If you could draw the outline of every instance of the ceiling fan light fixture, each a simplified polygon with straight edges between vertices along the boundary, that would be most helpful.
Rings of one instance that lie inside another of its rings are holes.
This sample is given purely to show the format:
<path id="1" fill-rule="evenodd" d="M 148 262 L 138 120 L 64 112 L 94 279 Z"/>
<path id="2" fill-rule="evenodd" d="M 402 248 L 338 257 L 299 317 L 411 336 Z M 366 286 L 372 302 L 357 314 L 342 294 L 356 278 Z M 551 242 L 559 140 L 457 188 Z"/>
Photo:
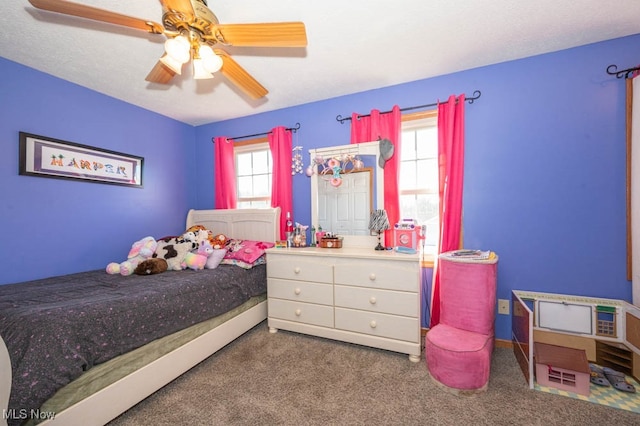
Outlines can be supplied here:
<path id="1" fill-rule="evenodd" d="M 180 62 L 175 59 L 171 56 L 167 54 L 164 54 L 159 60 L 166 66 L 174 72 L 179 75 L 181 75 L 181 70 L 183 63 Z"/>
<path id="2" fill-rule="evenodd" d="M 198 58 L 194 58 L 192 61 L 193 65 L 193 75 L 195 80 L 204 79 L 210 79 L 214 77 L 210 72 L 206 69 L 202 59 Z"/>
<path id="3" fill-rule="evenodd" d="M 189 61 L 190 57 L 190 46 L 189 41 L 183 35 L 170 39 L 165 42 L 165 50 L 168 56 L 169 56 L 176 61 L 183 64 Z"/>
<path id="4" fill-rule="evenodd" d="M 199 55 L 203 62 L 204 67 L 208 72 L 212 74 L 220 70 L 223 64 L 222 58 L 215 54 L 215 53 L 211 47 L 207 45 L 201 45 L 199 48 Z"/>
<path id="5" fill-rule="evenodd" d="M 305 25 L 301 22 L 278 22 L 231 24 L 221 24 L 216 16 L 207 6 L 208 0 L 160 0 L 162 7 L 162 23 L 133 17 L 69 0 L 29 0 L 36 9 L 120 26 L 166 37 L 163 53 L 145 79 L 151 83 L 168 84 L 176 74 L 181 74 L 182 66 L 192 59 L 195 78 L 212 78 L 214 73 L 218 71 L 235 86 L 253 99 L 259 99 L 270 93 L 261 84 L 226 52 L 216 46 L 294 48 L 308 46 Z"/>

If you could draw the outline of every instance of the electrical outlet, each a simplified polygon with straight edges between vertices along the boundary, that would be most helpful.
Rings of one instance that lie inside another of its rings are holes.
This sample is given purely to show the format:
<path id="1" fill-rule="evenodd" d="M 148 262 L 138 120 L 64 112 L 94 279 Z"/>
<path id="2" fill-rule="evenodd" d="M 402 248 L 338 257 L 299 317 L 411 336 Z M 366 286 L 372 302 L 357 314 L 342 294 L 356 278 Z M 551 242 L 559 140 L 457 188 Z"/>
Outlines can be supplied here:
<path id="1" fill-rule="evenodd" d="M 505 299 L 499 299 L 498 302 L 498 313 L 501 314 L 505 315 L 509 315 L 510 311 L 510 305 L 509 300 Z"/>

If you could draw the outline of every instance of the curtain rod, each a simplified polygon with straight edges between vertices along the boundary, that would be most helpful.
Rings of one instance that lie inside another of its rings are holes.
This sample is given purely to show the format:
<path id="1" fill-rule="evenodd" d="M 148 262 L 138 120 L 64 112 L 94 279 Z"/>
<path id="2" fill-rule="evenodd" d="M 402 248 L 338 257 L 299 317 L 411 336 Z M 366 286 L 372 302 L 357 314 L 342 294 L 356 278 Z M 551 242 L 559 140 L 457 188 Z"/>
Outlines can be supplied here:
<path id="1" fill-rule="evenodd" d="M 640 66 L 639 66 L 618 71 L 616 66 L 617 65 L 613 64 L 608 66 L 606 70 L 607 74 L 616 76 L 616 78 L 630 78 L 633 73 L 640 70 Z"/>
<path id="2" fill-rule="evenodd" d="M 226 138 L 229 140 L 235 140 L 249 138 L 261 136 L 264 136 L 272 133 L 272 131 L 268 131 L 270 132 L 266 132 L 248 135 Z M 295 127 L 287 128 L 285 129 L 294 133 L 298 131 L 301 127 L 300 123 L 296 123 Z M 215 138 L 212 138 L 212 142 L 215 143 Z"/>
<path id="3" fill-rule="evenodd" d="M 416 106 L 401 108 L 400 111 L 407 111 L 417 109 L 432 107 L 438 105 L 438 102 L 424 105 Z M 479 90 L 475 90 L 472 97 L 468 97 L 467 96 L 465 100 L 469 102 L 469 104 L 473 104 L 475 100 L 476 100 L 481 96 L 481 92 Z M 342 125 L 345 121 L 352 120 L 351 116 L 343 118 L 340 114 L 336 118 L 337 122 L 338 120 Z M 362 115 L 358 115 L 357 118 L 366 117 L 370 116 L 370 114 L 364 114 Z M 392 111 L 387 111 L 382 113 L 388 113 Z"/>

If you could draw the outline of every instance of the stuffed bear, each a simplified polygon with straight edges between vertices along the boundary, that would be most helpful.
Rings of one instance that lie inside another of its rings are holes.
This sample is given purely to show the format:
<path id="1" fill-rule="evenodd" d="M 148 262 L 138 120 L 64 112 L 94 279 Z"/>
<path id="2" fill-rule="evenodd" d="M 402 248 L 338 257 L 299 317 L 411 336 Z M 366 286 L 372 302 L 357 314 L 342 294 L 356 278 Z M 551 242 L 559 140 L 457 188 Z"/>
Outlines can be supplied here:
<path id="1" fill-rule="evenodd" d="M 129 253 L 126 261 L 119 263 L 112 262 L 107 265 L 106 270 L 107 274 L 119 274 L 126 276 L 133 274 L 134 270 L 140 262 L 153 256 L 157 248 L 158 243 L 153 237 L 147 236 L 133 244 Z"/>
<path id="2" fill-rule="evenodd" d="M 182 263 L 187 253 L 188 253 L 192 250 L 197 248 L 196 243 L 185 240 L 183 237 L 168 237 L 158 241 L 158 244 L 155 252 L 153 255 L 154 258 L 162 258 L 168 263 L 168 270 L 183 270 Z M 188 234 L 186 238 L 191 238 Z"/>
<path id="3" fill-rule="evenodd" d="M 183 269 L 189 268 L 195 270 L 201 270 L 205 267 L 208 257 L 212 254 L 214 250 L 207 240 L 199 247 L 196 253 L 191 252 L 187 253 L 181 265 Z"/>
<path id="4" fill-rule="evenodd" d="M 135 274 L 140 275 L 149 275 L 161 273 L 167 270 L 168 266 L 167 262 L 163 259 L 159 258 L 150 258 L 145 260 L 144 260 L 138 264 L 134 271 Z"/>

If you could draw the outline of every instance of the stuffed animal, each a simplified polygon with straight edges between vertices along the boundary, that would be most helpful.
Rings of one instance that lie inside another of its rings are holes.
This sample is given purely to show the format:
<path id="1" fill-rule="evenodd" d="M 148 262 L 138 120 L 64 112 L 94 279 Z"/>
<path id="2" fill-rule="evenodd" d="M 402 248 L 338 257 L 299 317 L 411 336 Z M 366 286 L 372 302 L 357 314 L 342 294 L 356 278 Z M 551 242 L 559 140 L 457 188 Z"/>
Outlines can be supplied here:
<path id="1" fill-rule="evenodd" d="M 197 247 L 194 242 L 185 241 L 182 237 L 168 237 L 158 241 L 158 244 L 155 252 L 153 255 L 154 258 L 162 258 L 168 263 L 168 270 L 183 270 L 182 263 L 187 253 Z"/>
<path id="2" fill-rule="evenodd" d="M 206 262 L 205 269 L 213 269 L 217 268 L 224 258 L 227 252 L 227 247 L 219 249 L 213 249 L 213 253 L 208 257 Z"/>
<path id="3" fill-rule="evenodd" d="M 199 247 L 203 242 L 208 241 L 213 247 L 214 243 L 214 239 L 212 231 L 208 230 L 207 228 L 202 225 L 194 225 L 189 227 L 186 232 L 194 232 L 196 241 Z"/>
<path id="4" fill-rule="evenodd" d="M 226 247 L 229 242 L 228 238 L 224 235 L 222 234 L 218 234 L 214 236 L 213 235 L 213 240 L 211 244 L 214 249 L 221 249 Z"/>
<path id="5" fill-rule="evenodd" d="M 214 250 L 207 240 L 199 247 L 196 253 L 191 252 L 187 253 L 181 265 L 183 269 L 189 268 L 195 270 L 201 270 L 205 267 L 208 257 L 212 254 Z"/>
<path id="6" fill-rule="evenodd" d="M 186 232 L 193 232 L 201 230 L 206 230 L 206 227 L 203 225 L 193 225 L 187 229 Z"/>
<path id="7" fill-rule="evenodd" d="M 138 264 L 134 271 L 135 274 L 140 275 L 149 275 L 161 273 L 167 270 L 168 266 L 167 262 L 163 259 L 159 258 L 150 258 L 145 260 L 144 260 Z"/>
<path id="8" fill-rule="evenodd" d="M 158 243 L 153 237 L 147 236 L 133 244 L 129 253 L 126 261 L 119 263 L 112 262 L 107 265 L 106 270 L 107 274 L 120 274 L 124 276 L 127 276 L 132 274 L 139 263 L 144 260 L 152 257 L 156 250 Z"/>

